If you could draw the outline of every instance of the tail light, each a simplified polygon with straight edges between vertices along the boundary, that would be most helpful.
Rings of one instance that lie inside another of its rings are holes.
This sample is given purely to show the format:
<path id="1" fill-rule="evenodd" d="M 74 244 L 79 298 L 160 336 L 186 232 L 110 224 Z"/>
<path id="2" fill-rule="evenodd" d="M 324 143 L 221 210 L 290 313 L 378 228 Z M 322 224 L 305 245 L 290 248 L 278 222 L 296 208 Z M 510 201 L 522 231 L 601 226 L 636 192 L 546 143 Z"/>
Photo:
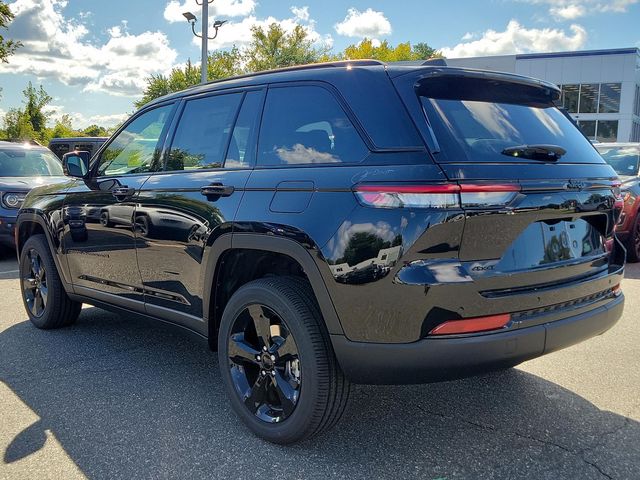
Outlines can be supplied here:
<path id="1" fill-rule="evenodd" d="M 491 207 L 504 206 L 511 202 L 522 188 L 517 184 L 428 184 L 424 185 L 390 184 L 360 184 L 353 189 L 355 194 L 362 205 L 379 208 L 414 208 Z"/>
<path id="2" fill-rule="evenodd" d="M 511 314 L 501 314 L 492 316 L 469 318 L 470 319 L 453 320 L 444 322 L 437 326 L 429 332 L 429 335 L 443 335 L 460 334 L 473 333 L 500 329 L 506 326 L 511 320 Z"/>

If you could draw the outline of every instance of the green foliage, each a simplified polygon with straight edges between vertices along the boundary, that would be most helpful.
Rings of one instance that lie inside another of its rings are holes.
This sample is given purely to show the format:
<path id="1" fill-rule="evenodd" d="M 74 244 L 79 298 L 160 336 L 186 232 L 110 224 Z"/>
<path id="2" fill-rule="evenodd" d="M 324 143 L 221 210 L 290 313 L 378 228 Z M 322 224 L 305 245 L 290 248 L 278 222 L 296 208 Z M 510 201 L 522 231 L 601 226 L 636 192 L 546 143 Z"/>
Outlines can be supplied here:
<path id="1" fill-rule="evenodd" d="M 5 39 L 1 33 L 0 36 L 0 62 L 8 63 L 8 57 L 14 53 L 17 48 L 21 46 L 21 43 L 16 41 Z M 5 2 L 0 1 L 0 30 L 6 30 L 11 21 L 13 20 L 14 16 L 9 7 Z"/>
<path id="2" fill-rule="evenodd" d="M 365 39 L 358 44 L 351 45 L 346 48 L 341 58 L 352 60 L 359 59 L 374 59 L 386 62 L 407 61 L 415 61 L 441 57 L 441 54 L 425 43 L 418 43 L 412 47 L 411 42 L 401 43 L 394 47 L 385 40 L 378 45 L 374 45 L 373 41 L 369 39 Z"/>
<path id="3" fill-rule="evenodd" d="M 46 127 L 46 123 L 49 115 L 44 112 L 44 108 L 52 101 L 52 97 L 47 94 L 42 85 L 37 90 L 30 81 L 23 93 L 25 97 L 25 104 L 24 113 L 29 120 L 33 128 L 33 131 L 40 135 L 43 134 Z"/>
<path id="4" fill-rule="evenodd" d="M 241 50 L 235 47 L 228 51 L 211 53 L 208 59 L 208 80 L 212 81 L 246 73 L 310 63 L 315 63 L 329 59 L 328 49 L 314 47 L 308 36 L 308 32 L 302 26 L 298 26 L 290 33 L 285 32 L 281 26 L 275 23 L 266 28 L 256 27 L 252 28 L 252 41 L 246 49 Z M 140 100 L 134 103 L 139 108 L 151 101 L 162 96 L 196 85 L 200 82 L 200 67 L 196 67 L 189 61 L 185 67 L 173 69 L 169 75 L 153 75 L 147 79 L 147 85 Z"/>
<path id="5" fill-rule="evenodd" d="M 23 93 L 25 97 L 23 101 L 25 108 L 15 108 L 6 113 L 3 120 L 4 130 L 0 132 L 0 138 L 5 138 L 14 141 L 25 141 L 34 140 L 41 144 L 46 144 L 53 138 L 63 137 L 108 136 L 111 132 L 103 127 L 95 125 L 88 127 L 83 131 L 79 131 L 73 128 L 71 117 L 65 114 L 58 120 L 52 128 L 48 128 L 47 124 L 50 114 L 46 113 L 46 107 L 52 100 L 42 86 L 35 88 L 30 81 Z"/>
<path id="6" fill-rule="evenodd" d="M 110 135 L 110 130 L 104 127 L 93 124 L 81 131 L 79 136 L 98 137 L 104 137 Z"/>
<path id="7" fill-rule="evenodd" d="M 72 126 L 72 122 L 70 116 L 65 114 L 59 119 L 51 130 L 47 134 L 47 140 L 50 140 L 52 138 L 57 138 L 72 137 L 77 136 L 78 132 L 74 130 Z"/>
<path id="8" fill-rule="evenodd" d="M 4 134 L 7 139 L 14 141 L 25 141 L 39 138 L 34 130 L 30 121 L 23 110 L 14 108 L 7 112 L 4 119 Z"/>
<path id="9" fill-rule="evenodd" d="M 259 27 L 252 27 L 252 41 L 246 53 L 247 61 L 247 67 L 250 72 L 256 72 L 271 69 L 319 62 L 324 57 L 328 54 L 328 49 L 315 48 L 309 38 L 308 31 L 298 24 L 291 33 L 287 33 L 280 25 L 274 23 L 270 25 L 266 31 Z"/>

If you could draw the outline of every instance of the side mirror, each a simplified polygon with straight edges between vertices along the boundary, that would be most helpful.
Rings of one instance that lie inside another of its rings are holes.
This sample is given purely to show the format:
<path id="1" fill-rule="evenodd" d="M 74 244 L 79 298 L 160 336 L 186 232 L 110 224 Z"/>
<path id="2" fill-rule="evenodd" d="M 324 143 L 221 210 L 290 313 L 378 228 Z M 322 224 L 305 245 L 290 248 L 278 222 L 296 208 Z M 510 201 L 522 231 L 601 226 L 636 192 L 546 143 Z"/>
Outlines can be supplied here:
<path id="1" fill-rule="evenodd" d="M 89 170 L 90 153 L 86 151 L 73 151 L 63 155 L 62 162 L 64 174 L 67 176 L 79 178 L 85 178 Z"/>

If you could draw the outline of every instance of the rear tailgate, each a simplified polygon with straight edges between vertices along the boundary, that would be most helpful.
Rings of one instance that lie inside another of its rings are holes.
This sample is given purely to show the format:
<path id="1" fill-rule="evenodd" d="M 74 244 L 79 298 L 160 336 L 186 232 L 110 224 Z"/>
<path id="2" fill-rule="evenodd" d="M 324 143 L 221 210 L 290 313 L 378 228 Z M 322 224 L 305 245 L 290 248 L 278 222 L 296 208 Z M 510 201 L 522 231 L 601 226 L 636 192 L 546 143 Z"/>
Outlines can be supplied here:
<path id="1" fill-rule="evenodd" d="M 398 75 L 393 80 L 432 154 L 450 182 L 461 186 L 461 203 L 465 213 L 465 225 L 458 258 L 468 277 L 458 285 L 443 285 L 443 294 L 451 295 L 451 287 L 459 289 L 460 312 L 466 317 L 510 313 L 530 323 L 539 313 L 591 307 L 610 298 L 621 278 L 624 250 L 615 242 L 613 232 L 619 212 L 619 182 L 615 173 L 603 160 L 566 114 L 554 105 L 560 92 L 553 85 L 513 75 L 430 67 Z M 500 195 L 499 191 L 509 191 L 510 195 Z"/>

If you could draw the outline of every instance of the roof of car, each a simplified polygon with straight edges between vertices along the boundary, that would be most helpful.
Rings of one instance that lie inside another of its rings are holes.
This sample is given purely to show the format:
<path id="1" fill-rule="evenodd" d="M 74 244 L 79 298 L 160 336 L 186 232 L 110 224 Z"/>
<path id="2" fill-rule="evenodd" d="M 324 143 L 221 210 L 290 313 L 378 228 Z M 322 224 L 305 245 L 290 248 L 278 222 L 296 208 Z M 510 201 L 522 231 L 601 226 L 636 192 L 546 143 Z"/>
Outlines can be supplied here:
<path id="1" fill-rule="evenodd" d="M 17 148 L 34 149 L 45 150 L 49 151 L 48 148 L 38 144 L 33 144 L 26 142 L 0 141 L 0 149 L 5 148 Z"/>
<path id="2" fill-rule="evenodd" d="M 394 78 L 413 72 L 418 72 L 422 71 L 426 74 L 444 75 L 444 74 L 472 76 L 476 78 L 489 78 L 528 84 L 558 90 L 557 86 L 549 82 L 515 74 L 446 66 L 439 58 L 438 61 L 428 60 L 421 64 L 391 63 L 386 63 L 376 60 L 351 60 L 303 65 L 253 73 L 207 82 L 152 100 L 145 107 L 154 105 L 189 95 L 194 95 L 211 91 L 233 88 L 262 85 L 270 83 L 305 80 L 315 80 L 326 79 L 333 74 L 340 75 L 349 70 L 364 69 L 371 72 L 378 72 Z"/>
<path id="3" fill-rule="evenodd" d="M 106 141 L 110 137 L 61 137 L 57 138 L 52 138 L 49 144 L 53 143 L 72 142 L 98 142 L 98 141 L 102 142 Z"/>

